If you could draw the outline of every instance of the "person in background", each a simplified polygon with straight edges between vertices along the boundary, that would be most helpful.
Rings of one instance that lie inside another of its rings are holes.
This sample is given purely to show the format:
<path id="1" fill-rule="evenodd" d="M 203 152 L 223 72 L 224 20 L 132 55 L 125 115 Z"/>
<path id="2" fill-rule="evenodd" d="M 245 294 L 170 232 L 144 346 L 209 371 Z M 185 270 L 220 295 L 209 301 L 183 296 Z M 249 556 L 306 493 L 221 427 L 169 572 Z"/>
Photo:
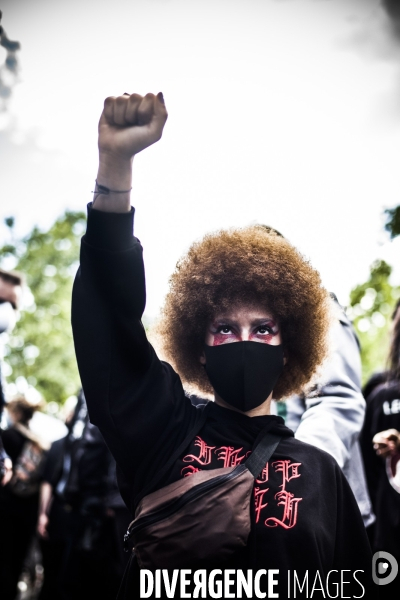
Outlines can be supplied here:
<path id="1" fill-rule="evenodd" d="M 53 442 L 48 454 L 45 465 L 40 489 L 39 506 L 39 512 L 37 528 L 42 556 L 42 561 L 44 580 L 39 596 L 40 600 L 51 600 L 55 598 L 61 598 L 60 575 L 64 562 L 64 558 L 68 540 L 70 512 L 63 509 L 63 505 L 58 502 L 58 498 L 54 496 L 52 482 L 61 466 L 63 451 L 66 441 L 65 437 Z M 49 524 L 51 520 L 51 531 L 49 531 Z"/>
<path id="2" fill-rule="evenodd" d="M 391 379 L 390 371 L 381 371 L 373 373 L 362 388 L 362 392 L 365 399 L 370 397 L 375 388 Z"/>
<path id="3" fill-rule="evenodd" d="M 12 464 L 11 460 L 5 451 L 1 438 L 0 439 L 0 482 L 3 486 L 8 483 L 12 476 Z"/>
<path id="4" fill-rule="evenodd" d="M 18 308 L 22 290 L 22 276 L 15 272 L 11 272 L 0 269 L 0 423 L 1 423 L 5 402 L 5 397 L 2 374 L 2 334 L 10 332 L 13 328 L 16 322 Z M 10 458 L 6 453 L 3 446 L 0 429 L 0 482 L 3 486 L 7 484 L 12 476 L 12 462 Z"/>
<path id="5" fill-rule="evenodd" d="M 393 320 L 388 361 L 389 368 L 381 382 L 369 386 L 370 392 L 366 398 L 367 406 L 366 415 L 361 437 L 361 444 L 367 479 L 368 486 L 376 517 L 372 545 L 374 551 L 385 551 L 391 553 L 400 565 L 400 378 L 400 302 L 398 302 L 393 313 Z M 395 598 L 400 596 L 400 576 L 394 582 L 381 588 L 381 598 Z M 375 375 L 375 382 L 379 381 Z"/>
<path id="6" fill-rule="evenodd" d="M 312 392 L 307 395 L 290 397 L 282 407 L 287 426 L 294 431 L 296 438 L 325 450 L 335 458 L 350 484 L 361 512 L 365 526 L 369 528 L 375 520 L 367 488 L 359 440 L 365 414 L 365 401 L 361 391 L 361 364 L 359 343 L 353 328 L 345 312 L 338 302 L 335 296 L 331 293 L 335 318 L 331 332 L 331 352 L 323 367 L 318 383 Z"/>
<path id="7" fill-rule="evenodd" d="M 5 451 L 13 462 L 12 476 L 9 482 L 4 486 L 0 488 L 0 529 L 1 533 L 0 556 L 0 566 L 1 600 L 14 600 L 17 590 L 18 579 L 22 569 L 24 559 L 34 535 L 37 517 L 41 471 L 48 445 L 29 429 L 29 423 L 34 413 L 38 409 L 38 405 L 33 406 L 24 396 L 19 396 L 7 403 L 7 410 L 12 425 L 1 433 Z"/>
<path id="8" fill-rule="evenodd" d="M 84 395 L 81 391 L 72 417 L 67 423 L 69 431 L 67 436 L 53 443 L 46 460 L 41 487 L 39 513 L 37 529 L 40 537 L 44 571 L 44 581 L 38 600 L 52 600 L 59 598 L 75 600 L 100 597 L 105 600 L 114 600 L 128 556 L 123 551 L 123 536 L 131 519 L 116 486 L 115 463 L 97 427 L 90 424 Z"/>
<path id="9" fill-rule="evenodd" d="M 79 397 L 76 403 L 65 414 L 65 423 L 68 429 L 68 434 L 62 438 L 53 442 L 45 461 L 40 489 L 37 530 L 42 557 L 43 575 L 43 580 L 39 595 L 40 600 L 51 600 L 55 598 L 62 598 L 61 577 L 67 550 L 71 527 L 71 511 L 69 506 L 67 507 L 54 492 L 54 488 L 57 484 L 62 474 L 65 453 L 69 445 L 74 425 L 80 417 L 84 420 L 86 416 L 86 410 L 81 411 L 82 407 L 82 401 Z M 83 425 L 77 427 L 76 432 L 81 436 Z"/>

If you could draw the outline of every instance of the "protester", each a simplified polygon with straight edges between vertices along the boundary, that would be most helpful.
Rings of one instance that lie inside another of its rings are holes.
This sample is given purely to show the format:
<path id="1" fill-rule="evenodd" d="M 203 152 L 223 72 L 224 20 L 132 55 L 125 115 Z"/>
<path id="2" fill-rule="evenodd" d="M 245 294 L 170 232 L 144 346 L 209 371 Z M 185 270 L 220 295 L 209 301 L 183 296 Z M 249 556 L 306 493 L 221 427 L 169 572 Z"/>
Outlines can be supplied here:
<path id="1" fill-rule="evenodd" d="M 7 484 L 10 480 L 12 476 L 12 462 L 10 458 L 5 451 L 1 435 L 1 427 L 0 430 L 0 484 L 3 486 Z M 3 384 L 2 378 L 1 363 L 0 364 L 0 424 L 3 416 L 3 411 L 5 404 L 5 400 Z"/>
<path id="2" fill-rule="evenodd" d="M 5 398 L 2 374 L 2 334 L 10 332 L 14 327 L 16 320 L 16 316 L 21 294 L 22 276 L 18 273 L 6 271 L 0 269 L 0 423 L 1 423 L 3 411 L 5 404 Z M 12 474 L 12 463 L 10 458 L 4 450 L 0 432 L 0 481 L 2 485 L 6 485 L 11 478 Z"/>
<path id="3" fill-rule="evenodd" d="M 330 353 L 315 387 L 308 395 L 294 396 L 288 399 L 285 404 L 286 409 L 285 424 L 294 431 L 297 439 L 316 446 L 332 455 L 336 460 L 348 480 L 356 499 L 366 527 L 370 527 L 375 520 L 368 492 L 359 442 L 359 438 L 364 421 L 365 411 L 365 402 L 361 390 L 361 364 L 359 343 L 349 319 L 337 301 L 336 297 L 332 296 L 335 317 L 330 336 Z"/>
<path id="4" fill-rule="evenodd" d="M 38 531 L 42 556 L 43 575 L 44 579 L 39 596 L 40 600 L 51 600 L 55 598 L 62 598 L 61 585 L 61 573 L 65 562 L 64 558 L 66 554 L 70 524 L 70 511 L 62 511 L 57 498 L 53 494 L 53 488 L 51 483 L 53 474 L 60 459 L 65 441 L 65 437 L 52 443 L 45 466 L 40 490 L 39 511 L 38 523 L 37 527 Z M 49 520 L 52 524 L 52 530 L 49 535 Z"/>
<path id="5" fill-rule="evenodd" d="M 33 406 L 24 396 L 19 396 L 7 403 L 7 409 L 11 422 L 11 426 L 2 432 L 4 447 L 13 464 L 13 472 L 9 483 L 0 489 L 0 521 L 1 525 L 0 568 L 1 596 L 2 600 L 14 600 L 16 595 L 19 576 L 30 544 L 34 536 L 38 507 L 40 477 L 48 444 L 29 429 L 29 423 L 38 405 Z"/>
<path id="6" fill-rule="evenodd" d="M 302 581 L 306 576 L 319 588 L 328 586 L 329 572 L 340 578 L 344 571 L 348 574 L 346 592 L 374 597 L 371 581 L 371 558 L 363 521 L 350 488 L 335 460 L 323 451 L 295 439 L 280 417 L 269 415 L 272 392 L 277 400 L 300 391 L 311 379 L 326 354 L 326 335 L 330 325 L 328 296 L 321 286 L 319 275 L 286 240 L 260 226 L 218 232 L 193 245 L 173 274 L 160 328 L 165 354 L 175 367 L 160 361 L 148 342 L 141 321 L 145 300 L 145 285 L 141 245 L 132 235 L 133 212 L 130 208 L 132 156 L 160 139 L 167 115 L 162 95 L 108 97 L 99 125 L 100 160 L 93 206 L 89 208 L 88 228 L 82 244 L 80 269 L 75 280 L 73 304 L 73 326 L 78 363 L 92 421 L 99 426 L 120 468 L 123 497 L 132 511 L 175 494 L 182 489 L 202 490 L 200 481 L 208 482 L 218 494 L 219 481 L 212 476 L 222 466 L 228 483 L 233 476 L 248 477 L 254 491 L 242 501 L 224 504 L 225 491 L 206 507 L 211 491 L 186 507 L 198 515 L 185 520 L 184 508 L 160 524 L 160 530 L 176 517 L 182 517 L 184 526 L 181 538 L 171 527 L 167 536 L 160 535 L 154 545 L 145 530 L 135 549 L 142 566 L 145 559 L 150 568 L 170 566 L 182 548 L 177 567 L 219 569 L 266 574 L 279 573 L 275 589 L 283 599 L 288 593 L 288 578 L 295 572 Z M 131 599 L 140 595 L 140 572 L 133 554 L 118 597 Z M 203 393 L 214 393 L 215 401 L 193 406 L 183 389 L 180 377 L 188 384 L 197 385 Z M 237 525 L 244 505 L 243 520 L 251 513 L 250 534 L 239 539 Z M 248 470 L 267 449 L 275 454 L 251 475 Z M 263 592 L 270 592 L 266 575 L 259 584 Z M 297 588 L 297 597 L 310 597 L 306 582 L 301 593 Z M 222 505 L 227 513 L 219 512 L 221 521 L 213 516 Z M 223 543 L 224 559 L 219 551 Z"/>
<path id="7" fill-rule="evenodd" d="M 11 460 L 6 453 L 2 442 L 0 437 L 0 481 L 1 485 L 6 485 L 10 480 L 12 476 L 12 464 Z"/>
<path id="8" fill-rule="evenodd" d="M 381 384 L 387 382 L 391 377 L 390 371 L 380 371 L 374 373 L 371 375 L 362 389 L 362 392 L 365 399 L 371 396 L 374 389 Z"/>
<path id="9" fill-rule="evenodd" d="M 366 398 L 367 404 L 366 416 L 361 438 L 362 449 L 369 491 L 376 516 L 376 520 L 372 542 L 374 551 L 383 551 L 391 553 L 400 564 L 400 378 L 400 303 L 398 303 L 393 315 L 393 322 L 389 354 L 389 369 L 380 380 L 374 376 L 375 386 L 369 383 L 370 393 Z M 381 594 L 382 598 L 394 598 L 399 596 L 400 590 L 400 580 L 398 576 L 395 581 L 384 588 L 385 595 Z"/>
<path id="10" fill-rule="evenodd" d="M 123 555 L 123 531 L 118 531 L 115 511 L 121 506 L 122 500 L 115 497 L 119 495 L 115 487 L 115 464 L 98 429 L 89 422 L 85 399 L 81 391 L 74 413 L 68 423 L 69 432 L 67 436 L 53 443 L 46 461 L 41 488 L 41 497 L 38 522 L 38 531 L 41 541 L 44 572 L 44 581 L 38 600 L 53 600 L 57 598 L 83 600 L 91 597 L 111 600 L 115 598 L 126 559 Z M 122 530 L 128 527 L 130 516 L 125 507 L 119 513 L 123 522 Z"/>

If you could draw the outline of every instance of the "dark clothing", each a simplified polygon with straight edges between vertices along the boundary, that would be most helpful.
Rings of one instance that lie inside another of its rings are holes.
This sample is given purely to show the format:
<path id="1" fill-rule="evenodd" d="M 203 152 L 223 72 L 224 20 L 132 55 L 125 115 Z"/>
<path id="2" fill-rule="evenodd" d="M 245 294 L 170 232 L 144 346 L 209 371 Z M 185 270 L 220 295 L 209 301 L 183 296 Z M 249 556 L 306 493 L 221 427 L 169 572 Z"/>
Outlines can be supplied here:
<path id="1" fill-rule="evenodd" d="M 145 282 L 141 245 L 132 235 L 133 212 L 125 214 L 103 213 L 92 209 L 89 214 L 87 235 L 82 239 L 81 266 L 75 281 L 73 301 L 73 325 L 78 363 L 91 419 L 100 429 L 121 470 L 122 488 L 126 503 L 133 510 L 142 495 L 199 470 L 230 466 L 241 463 L 251 450 L 257 434 L 267 423 L 283 440 L 255 483 L 251 535 L 247 547 L 225 564 L 214 565 L 218 568 L 249 569 L 280 569 L 279 585 L 280 597 L 286 597 L 288 569 L 302 575 L 307 569 L 313 581 L 317 570 L 323 582 L 331 569 L 363 570 L 365 574 L 358 574 L 365 587 L 370 588 L 371 557 L 363 523 L 353 495 L 337 463 L 326 453 L 295 439 L 280 417 L 271 416 L 251 417 L 211 404 L 208 408 L 205 424 L 199 429 L 203 408 L 194 406 L 186 396 L 179 377 L 169 364 L 160 361 L 147 340 L 141 319 L 145 303 Z M 138 597 L 137 568 L 133 559 L 123 581 L 120 598 Z M 358 583 L 354 588 L 354 595 L 362 595 Z M 375 596 L 369 588 L 369 599 Z"/>
<path id="2" fill-rule="evenodd" d="M 21 432 L 11 427 L 2 431 L 2 438 L 5 449 L 14 464 L 21 453 L 23 447 L 26 441 L 25 436 Z"/>
<path id="3" fill-rule="evenodd" d="M 62 599 L 62 579 L 66 570 L 69 542 L 74 530 L 74 522 L 70 507 L 66 507 L 65 503 L 55 495 L 53 495 L 48 516 L 47 538 L 40 538 L 40 546 L 42 554 L 42 563 L 44 570 L 44 580 L 39 596 L 39 600 L 45 600 Z M 67 441 L 67 436 L 53 442 L 47 455 L 42 477 L 43 481 L 51 485 L 54 490 L 62 474 L 64 448 Z"/>
<path id="4" fill-rule="evenodd" d="M 37 519 L 38 505 L 38 493 L 25 497 L 15 496 L 8 485 L 0 488 L 0 583 L 2 600 L 14 600 L 17 592 L 17 584 L 30 543 L 34 536 Z M 20 432 L 11 427 L 1 432 L 5 450 L 15 465 L 27 439 Z"/>
<path id="5" fill-rule="evenodd" d="M 391 553 L 400 564 L 400 476 L 395 473 L 399 473 L 400 466 L 400 453 L 393 457 L 385 459 L 378 456 L 373 448 L 372 440 L 376 433 L 389 429 L 395 429 L 400 431 L 400 382 L 392 380 L 377 386 L 367 398 L 367 406 L 366 417 L 360 440 L 362 449 L 368 486 L 376 518 L 372 543 L 374 552 L 381 550 Z M 394 598 L 400 596 L 400 575 L 393 583 L 382 588 L 381 598 Z"/>
<path id="6" fill-rule="evenodd" d="M 5 401 L 5 397 L 3 385 L 2 366 L 1 360 L 0 363 L 0 422 L 6 402 Z"/>
<path id="7" fill-rule="evenodd" d="M 52 600 L 56 598 L 62 599 L 62 578 L 66 568 L 68 543 L 73 531 L 73 520 L 70 508 L 66 507 L 64 502 L 57 497 L 53 495 L 48 516 L 47 538 L 40 538 L 40 546 L 42 554 L 42 563 L 44 570 L 44 580 L 39 596 L 39 600 Z M 63 463 L 63 453 L 67 437 L 54 441 L 47 455 L 42 477 L 43 481 L 51 485 L 54 490 L 61 476 Z"/>
<path id="8" fill-rule="evenodd" d="M 16 496 L 11 490 L 9 485 L 2 487 L 0 485 L 0 511 L 5 514 L 12 515 L 18 518 L 22 516 L 33 523 L 32 524 L 33 529 L 36 522 L 39 494 L 35 492 L 32 496 L 24 497 Z M 23 449 L 24 445 L 27 440 L 23 434 L 12 427 L 1 432 L 5 450 L 12 461 L 14 466 Z"/>
<path id="9" fill-rule="evenodd" d="M 61 497 L 65 502 L 78 509 L 83 513 L 88 511 L 92 513 L 96 510 L 103 511 L 107 491 L 108 475 L 110 457 L 108 449 L 98 428 L 87 421 L 81 437 L 76 439 L 71 435 L 65 438 L 62 469 L 58 482 L 55 488 L 55 494 Z M 60 480 L 64 480 L 64 485 L 60 486 Z"/>
<path id="10" fill-rule="evenodd" d="M 5 452 L 2 440 L 2 431 L 0 428 L 0 484 L 5 472 L 4 467 L 4 461 L 7 456 L 6 452 Z M 0 424 L 2 419 L 3 411 L 5 404 L 4 390 L 3 389 L 2 381 L 1 360 L 0 363 Z"/>
<path id="11" fill-rule="evenodd" d="M 399 555 L 400 547 L 400 491 L 396 491 L 389 479 L 385 460 L 378 456 L 373 448 L 372 439 L 379 432 L 393 428 L 400 431 L 400 382 L 392 381 L 378 386 L 367 399 L 367 409 L 365 422 L 361 436 L 361 440 L 368 484 L 370 493 L 377 519 L 375 531 L 375 546 L 380 549 L 393 553 L 396 549 Z"/>
<path id="12" fill-rule="evenodd" d="M 4 449 L 1 436 L 1 429 L 0 432 L 0 484 L 5 473 L 5 469 L 4 462 L 7 456 Z"/>
<path id="13" fill-rule="evenodd" d="M 66 554 L 65 551 L 65 542 L 40 538 L 39 541 L 42 558 L 42 564 L 44 571 L 44 577 L 42 586 L 38 598 L 40 600 L 61 600 L 63 598 L 60 585 L 60 573 L 62 573 L 64 569 L 65 559 Z M 63 519 L 66 515 L 61 515 Z"/>
<path id="14" fill-rule="evenodd" d="M 391 374 L 390 376 L 390 371 L 385 371 L 383 372 L 378 372 L 373 374 L 368 380 L 364 386 L 362 390 L 363 395 L 365 399 L 369 398 L 374 390 L 379 386 L 384 383 L 386 383 L 392 379 Z"/>
<path id="15" fill-rule="evenodd" d="M 122 551 L 123 535 L 131 519 L 125 507 L 115 497 L 115 464 L 97 427 L 89 423 L 86 409 L 83 418 L 76 428 L 72 427 L 70 433 L 64 438 L 53 443 L 48 455 L 42 479 L 53 487 L 53 498 L 49 513 L 48 538 L 41 540 L 44 571 L 44 583 L 39 596 L 40 600 L 86 600 L 91 597 L 114 600 L 127 558 Z M 107 510 L 112 506 L 113 512 Z"/>
<path id="16" fill-rule="evenodd" d="M 53 488 L 61 477 L 62 467 L 63 450 L 67 440 L 67 436 L 53 442 L 48 452 L 44 466 L 42 476 L 42 481 L 49 483 Z"/>

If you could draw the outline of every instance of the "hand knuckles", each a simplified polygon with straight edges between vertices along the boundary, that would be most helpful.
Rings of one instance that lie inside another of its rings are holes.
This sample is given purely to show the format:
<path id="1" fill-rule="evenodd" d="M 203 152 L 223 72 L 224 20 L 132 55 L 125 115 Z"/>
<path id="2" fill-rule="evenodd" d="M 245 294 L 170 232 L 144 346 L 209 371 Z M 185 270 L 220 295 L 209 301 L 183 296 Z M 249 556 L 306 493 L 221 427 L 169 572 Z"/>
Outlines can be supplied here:
<path id="1" fill-rule="evenodd" d="M 143 97 L 141 95 L 137 94 L 132 94 L 131 96 L 130 94 L 129 101 L 130 103 L 134 103 L 135 104 L 142 101 L 143 99 Z"/>

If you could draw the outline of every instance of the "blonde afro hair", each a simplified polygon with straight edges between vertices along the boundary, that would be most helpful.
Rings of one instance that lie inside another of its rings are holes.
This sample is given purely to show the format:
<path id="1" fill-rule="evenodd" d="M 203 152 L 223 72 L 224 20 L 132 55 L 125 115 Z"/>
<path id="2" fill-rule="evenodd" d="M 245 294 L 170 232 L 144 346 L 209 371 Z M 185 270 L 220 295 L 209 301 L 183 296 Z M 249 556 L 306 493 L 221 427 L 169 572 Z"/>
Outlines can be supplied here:
<path id="1" fill-rule="evenodd" d="M 248 303 L 264 306 L 272 312 L 279 323 L 285 355 L 287 359 L 284 369 L 274 389 L 274 398 L 279 399 L 303 391 L 314 375 L 327 353 L 327 334 L 330 323 L 329 295 L 322 286 L 319 274 L 299 252 L 277 232 L 260 224 L 238 229 L 223 230 L 207 235 L 200 241 L 193 244 L 186 255 L 180 260 L 170 279 L 170 289 L 167 295 L 158 329 L 161 336 L 164 354 L 180 375 L 183 381 L 205 393 L 213 393 L 213 389 L 199 360 L 203 350 L 207 324 L 219 313 L 239 303 Z"/>

